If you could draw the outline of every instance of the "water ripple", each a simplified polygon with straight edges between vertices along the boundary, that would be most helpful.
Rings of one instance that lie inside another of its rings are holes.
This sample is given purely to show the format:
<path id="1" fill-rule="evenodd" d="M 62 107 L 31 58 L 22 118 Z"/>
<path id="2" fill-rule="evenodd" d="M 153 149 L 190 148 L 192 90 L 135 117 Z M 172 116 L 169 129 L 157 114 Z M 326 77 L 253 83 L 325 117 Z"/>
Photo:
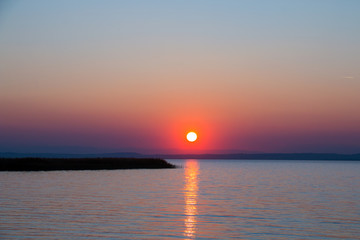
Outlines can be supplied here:
<path id="1" fill-rule="evenodd" d="M 204 161 L 190 160 L 185 162 L 173 161 L 184 168 L 164 170 L 67 171 L 43 172 L 0 172 L 0 239 L 7 239 L 281 239 L 357 239 L 360 234 L 360 163 L 322 162 L 252 161 Z"/>

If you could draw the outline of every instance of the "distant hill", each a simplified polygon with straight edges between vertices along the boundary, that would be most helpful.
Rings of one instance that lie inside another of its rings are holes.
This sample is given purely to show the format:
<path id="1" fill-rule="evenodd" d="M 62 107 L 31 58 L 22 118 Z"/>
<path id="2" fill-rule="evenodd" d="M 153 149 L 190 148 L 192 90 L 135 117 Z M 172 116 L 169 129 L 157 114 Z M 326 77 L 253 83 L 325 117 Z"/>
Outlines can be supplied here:
<path id="1" fill-rule="evenodd" d="M 0 153 L 0 158 L 22 158 L 26 157 L 39 158 L 136 158 L 145 157 L 144 155 L 137 153 L 131 152 L 111 153 L 89 154 L 75 154 L 53 153 L 21 153 L 7 152 L 3 152 L 5 153 Z"/>
<path id="2" fill-rule="evenodd" d="M 109 153 L 95 154 L 68 154 L 46 153 L 12 153 L 9 152 L 5 153 L 0 153 L 0 158 L 17 158 L 30 157 L 53 158 L 122 158 L 151 158 L 153 157 L 167 159 L 232 159 L 265 160 L 355 160 L 353 161 L 360 160 L 360 154 L 347 154 L 325 153 L 247 153 L 225 154 L 143 154 L 132 152 Z"/>
<path id="3" fill-rule="evenodd" d="M 347 154 L 325 153 L 265 153 L 255 154 L 239 153 L 237 154 L 176 154 L 154 155 L 154 156 L 163 158 L 168 159 L 186 159 L 190 158 L 195 159 L 237 159 L 242 160 L 240 159 L 246 160 L 244 159 L 253 160 L 360 160 L 360 154 Z"/>

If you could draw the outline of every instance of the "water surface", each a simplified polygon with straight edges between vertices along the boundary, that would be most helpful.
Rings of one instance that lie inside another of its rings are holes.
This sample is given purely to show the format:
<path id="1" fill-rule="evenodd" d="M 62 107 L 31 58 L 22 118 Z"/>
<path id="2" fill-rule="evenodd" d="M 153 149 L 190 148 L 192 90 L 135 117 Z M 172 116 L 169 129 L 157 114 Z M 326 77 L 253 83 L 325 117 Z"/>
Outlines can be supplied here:
<path id="1" fill-rule="evenodd" d="M 7 239 L 360 239 L 360 162 L 319 161 L 199 160 L 169 160 L 184 167 L 176 169 L 138 170 L 62 171 L 46 172 L 0 172 L 0 238 Z"/>

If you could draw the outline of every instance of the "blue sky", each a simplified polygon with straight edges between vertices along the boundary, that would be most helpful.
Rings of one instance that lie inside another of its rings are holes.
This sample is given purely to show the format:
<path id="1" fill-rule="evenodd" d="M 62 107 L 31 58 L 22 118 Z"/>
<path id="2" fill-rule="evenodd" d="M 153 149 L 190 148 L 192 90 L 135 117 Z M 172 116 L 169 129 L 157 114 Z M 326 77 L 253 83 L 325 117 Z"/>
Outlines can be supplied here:
<path id="1" fill-rule="evenodd" d="M 51 148 L 64 145 L 140 151 L 223 151 L 230 149 L 261 151 L 321 151 L 360 152 L 360 113 L 357 106 L 360 102 L 360 58 L 360 1 L 210 1 L 24 1 L 3 1 L 0 5 L 0 112 L 1 150 L 11 150 Z M 199 145 L 189 146 L 182 142 L 187 128 L 199 131 Z"/>

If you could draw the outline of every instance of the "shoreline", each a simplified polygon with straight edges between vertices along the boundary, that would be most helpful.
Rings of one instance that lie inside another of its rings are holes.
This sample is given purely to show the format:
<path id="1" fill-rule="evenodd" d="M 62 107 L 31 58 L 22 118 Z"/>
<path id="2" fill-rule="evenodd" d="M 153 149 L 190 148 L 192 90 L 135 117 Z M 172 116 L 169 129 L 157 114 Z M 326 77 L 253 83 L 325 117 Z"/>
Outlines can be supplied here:
<path id="1" fill-rule="evenodd" d="M 176 168 L 176 166 L 167 162 L 166 160 L 159 158 L 35 158 L 28 157 L 24 158 L 0 158 L 0 171 L 47 171 L 70 170 L 106 170 L 129 169 L 163 169 Z"/>

